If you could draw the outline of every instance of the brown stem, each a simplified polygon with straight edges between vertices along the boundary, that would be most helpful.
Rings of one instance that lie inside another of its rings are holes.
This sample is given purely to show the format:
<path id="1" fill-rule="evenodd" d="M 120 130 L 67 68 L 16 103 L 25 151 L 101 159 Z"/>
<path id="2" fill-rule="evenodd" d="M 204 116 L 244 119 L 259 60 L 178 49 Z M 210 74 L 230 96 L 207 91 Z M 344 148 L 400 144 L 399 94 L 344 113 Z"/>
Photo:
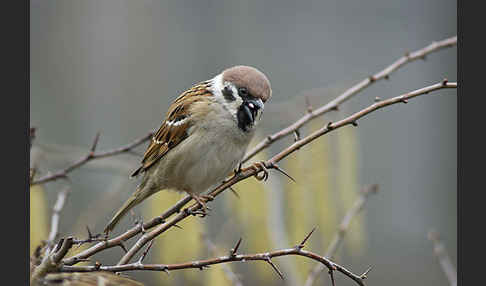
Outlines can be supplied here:
<path id="1" fill-rule="evenodd" d="M 450 83 L 445 80 L 442 82 L 426 87 L 389 99 L 377 102 L 370 106 L 342 120 L 335 123 L 330 123 L 318 130 L 288 147 L 264 163 L 267 168 L 269 168 L 297 150 L 318 138 L 332 131 L 347 125 L 356 124 L 357 120 L 376 110 L 398 103 L 402 103 L 406 100 L 437 90 L 447 88 L 456 88 L 458 83 Z M 118 263 L 118 265 L 126 264 L 145 244 L 184 219 L 191 214 L 200 209 L 200 205 L 196 204 L 187 210 L 178 214 L 171 220 L 156 227 L 151 231 L 143 235 L 122 258 Z M 261 164 L 257 164 L 252 168 L 248 168 L 244 169 L 237 175 L 228 180 L 209 193 L 211 196 L 215 197 L 229 187 L 244 179 L 256 175 L 263 170 Z"/>
<path id="2" fill-rule="evenodd" d="M 208 259 L 175 264 L 143 264 L 139 262 L 128 264 L 124 264 L 113 266 L 64 266 L 60 268 L 60 271 L 65 272 L 79 272 L 104 271 L 117 272 L 138 270 L 153 271 L 163 271 L 168 272 L 174 270 L 187 269 L 194 268 L 203 270 L 209 266 L 217 264 L 241 261 L 239 262 L 254 261 L 263 261 L 271 264 L 273 269 L 280 275 L 283 275 L 270 260 L 275 257 L 294 255 L 306 257 L 319 262 L 332 271 L 338 271 L 350 278 L 359 285 L 364 285 L 363 280 L 367 277 L 364 275 L 357 275 L 326 258 L 310 251 L 303 250 L 304 245 L 303 245 L 310 235 L 308 235 L 304 241 L 296 247 L 278 250 L 269 252 L 252 254 L 239 254 L 233 253 L 229 255 Z"/>
<path id="3" fill-rule="evenodd" d="M 348 89 L 334 100 L 319 108 L 313 110 L 308 108 L 308 112 L 298 120 L 289 126 L 273 134 L 268 136 L 247 153 L 243 159 L 243 163 L 247 161 L 263 150 L 267 148 L 275 142 L 290 134 L 292 134 L 313 119 L 333 110 L 337 110 L 340 104 L 348 100 L 362 90 L 382 79 L 389 79 L 390 74 L 406 64 L 419 59 L 424 59 L 426 55 L 444 48 L 451 47 L 457 44 L 457 36 L 456 36 L 437 42 L 435 42 L 421 49 L 403 56 L 381 71 L 365 79 Z"/>
<path id="4" fill-rule="evenodd" d="M 100 134 L 97 133 L 90 149 L 90 152 L 83 157 L 78 160 L 65 168 L 57 171 L 51 174 L 46 175 L 36 180 L 32 181 L 31 185 L 47 183 L 48 182 L 67 177 L 68 173 L 80 167 L 88 162 L 92 160 L 99 159 L 116 155 L 123 153 L 128 152 L 147 141 L 152 137 L 152 133 L 140 138 L 129 144 L 121 147 L 101 152 L 95 153 L 95 149 L 97 145 L 99 138 Z"/>

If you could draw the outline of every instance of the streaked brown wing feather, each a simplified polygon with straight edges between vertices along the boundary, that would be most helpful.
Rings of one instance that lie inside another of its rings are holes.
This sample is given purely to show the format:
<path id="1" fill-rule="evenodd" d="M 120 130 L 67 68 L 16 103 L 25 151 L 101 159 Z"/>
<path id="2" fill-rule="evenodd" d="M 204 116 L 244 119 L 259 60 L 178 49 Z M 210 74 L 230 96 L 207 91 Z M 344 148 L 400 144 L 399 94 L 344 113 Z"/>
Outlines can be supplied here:
<path id="1" fill-rule="evenodd" d="M 166 118 L 159 129 L 154 135 L 151 142 L 146 151 L 142 160 L 142 164 L 131 176 L 136 176 L 141 172 L 145 172 L 173 148 L 183 141 L 188 136 L 187 131 L 193 124 L 189 110 L 191 104 L 202 99 L 203 97 L 212 95 L 208 88 L 211 82 L 207 81 L 198 84 L 181 94 L 173 103 L 169 108 Z M 182 124 L 176 125 L 169 125 L 168 123 L 182 122 L 184 120 Z"/>

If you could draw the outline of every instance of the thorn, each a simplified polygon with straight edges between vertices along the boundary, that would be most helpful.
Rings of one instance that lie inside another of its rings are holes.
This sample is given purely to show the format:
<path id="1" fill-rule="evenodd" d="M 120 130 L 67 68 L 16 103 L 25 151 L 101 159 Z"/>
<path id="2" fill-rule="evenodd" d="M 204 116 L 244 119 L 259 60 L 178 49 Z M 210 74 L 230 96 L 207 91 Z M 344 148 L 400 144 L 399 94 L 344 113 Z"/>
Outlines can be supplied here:
<path id="1" fill-rule="evenodd" d="M 124 242 L 120 242 L 118 245 L 126 252 L 124 253 L 128 253 L 128 251 L 124 244 L 122 243 Z"/>
<path id="2" fill-rule="evenodd" d="M 300 140 L 300 133 L 298 129 L 297 129 L 293 131 L 294 135 L 294 142 L 296 142 Z"/>
<path id="3" fill-rule="evenodd" d="M 151 240 L 145 251 L 144 251 L 142 255 L 138 261 L 137 263 L 141 264 L 144 258 L 145 258 L 153 244 L 154 240 Z"/>
<path id="4" fill-rule="evenodd" d="M 408 102 L 408 101 L 409 100 L 405 99 L 400 100 L 405 104 L 409 103 Z"/>
<path id="5" fill-rule="evenodd" d="M 234 195 L 239 199 L 240 199 L 240 197 L 233 187 L 230 186 L 229 188 Z"/>
<path id="6" fill-rule="evenodd" d="M 327 273 L 329 273 L 332 284 L 332 286 L 335 286 L 335 282 L 333 274 L 333 270 L 329 270 L 329 272 Z"/>
<path id="7" fill-rule="evenodd" d="M 87 224 L 86 227 L 88 234 L 88 238 L 92 238 L 92 234 Z"/>
<path id="8" fill-rule="evenodd" d="M 352 125 L 356 127 L 358 126 L 358 123 L 355 121 L 354 121 L 350 123 L 352 124 Z"/>
<path id="9" fill-rule="evenodd" d="M 305 96 L 305 98 L 307 109 L 307 113 L 312 113 L 313 109 L 310 103 L 309 97 L 307 96 Z"/>
<path id="10" fill-rule="evenodd" d="M 339 111 L 339 105 L 336 105 L 332 107 L 331 110 L 335 111 Z"/>
<path id="11" fill-rule="evenodd" d="M 444 86 L 448 83 L 448 79 L 446 78 L 445 77 L 442 81 L 442 85 Z"/>
<path id="12" fill-rule="evenodd" d="M 385 81 L 386 80 L 390 80 L 388 79 L 390 78 L 388 74 L 384 76 Z"/>
<path id="13" fill-rule="evenodd" d="M 295 183 L 296 183 L 295 179 L 293 178 L 286 172 L 276 164 L 272 163 L 270 166 L 271 169 L 275 169 L 287 177 Z"/>
<path id="14" fill-rule="evenodd" d="M 235 247 L 230 250 L 230 255 L 231 257 L 235 256 L 238 249 L 241 243 L 242 239 L 241 236 L 240 238 L 236 244 Z"/>
<path id="15" fill-rule="evenodd" d="M 272 262 L 270 257 L 267 257 L 266 260 L 266 262 L 270 264 L 274 270 L 275 270 L 282 280 L 286 280 L 285 279 L 282 272 L 278 269 L 274 263 Z"/>
<path id="16" fill-rule="evenodd" d="M 374 102 L 380 102 L 381 100 L 381 98 L 379 97 L 375 97 Z"/>
<path id="17" fill-rule="evenodd" d="M 173 226 L 180 229 L 184 229 L 182 227 L 176 224 L 173 225 Z"/>
<path id="18" fill-rule="evenodd" d="M 99 270 L 102 264 L 98 261 L 96 261 L 94 267 L 95 265 L 95 269 L 98 270 Z"/>
<path id="19" fill-rule="evenodd" d="M 327 129 L 332 130 L 333 129 L 332 124 L 334 123 L 330 122 L 329 122 L 326 127 Z"/>
<path id="20" fill-rule="evenodd" d="M 410 57 L 410 54 L 407 50 L 404 55 L 407 59 L 408 58 Z"/>
<path id="21" fill-rule="evenodd" d="M 305 245 L 305 244 L 310 237 L 316 229 L 318 227 L 314 227 L 307 235 L 304 239 L 297 247 L 297 248 L 302 249 Z"/>
<path id="22" fill-rule="evenodd" d="M 161 271 L 163 271 L 168 275 L 170 275 L 169 271 L 167 266 L 166 265 L 164 269 L 163 267 L 163 270 Z"/>
<path id="23" fill-rule="evenodd" d="M 242 170 L 242 163 L 241 161 L 238 165 L 238 167 L 234 170 L 235 174 L 240 174 Z"/>
<path id="24" fill-rule="evenodd" d="M 361 280 L 362 279 L 366 279 L 368 278 L 367 276 L 370 271 L 371 271 L 372 267 L 371 265 L 362 275 L 360 275 Z"/>
<path id="25" fill-rule="evenodd" d="M 91 157 L 94 153 L 98 143 L 100 135 L 100 131 L 99 133 L 98 131 L 94 139 L 91 149 L 90 148 L 91 154 L 90 153 Z"/>
<path id="26" fill-rule="evenodd" d="M 373 76 L 369 76 L 369 78 L 368 78 L 370 82 L 372 82 L 376 81 L 376 78 L 372 75 Z"/>

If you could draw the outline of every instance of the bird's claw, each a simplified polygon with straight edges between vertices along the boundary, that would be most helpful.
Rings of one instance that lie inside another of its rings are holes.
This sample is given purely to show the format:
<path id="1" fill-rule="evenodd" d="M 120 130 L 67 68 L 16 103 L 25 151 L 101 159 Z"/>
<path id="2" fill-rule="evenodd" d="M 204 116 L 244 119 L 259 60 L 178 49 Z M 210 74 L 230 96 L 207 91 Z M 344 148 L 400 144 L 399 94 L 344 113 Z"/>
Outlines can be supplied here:
<path id="1" fill-rule="evenodd" d="M 268 170 L 264 161 L 259 161 L 261 162 L 255 162 L 250 168 L 254 169 L 257 173 L 254 175 L 257 180 L 262 181 L 262 180 L 265 181 L 268 179 L 269 175 L 269 174 Z"/>
<path id="2" fill-rule="evenodd" d="M 205 217 L 208 213 L 209 210 L 212 210 L 205 203 L 214 199 L 214 196 L 210 195 L 203 195 L 199 196 L 194 194 L 190 194 L 193 199 L 200 205 L 201 205 L 201 209 L 195 210 L 191 210 L 188 208 L 185 209 L 185 212 L 191 215 L 197 216 L 198 215 L 201 217 Z"/>

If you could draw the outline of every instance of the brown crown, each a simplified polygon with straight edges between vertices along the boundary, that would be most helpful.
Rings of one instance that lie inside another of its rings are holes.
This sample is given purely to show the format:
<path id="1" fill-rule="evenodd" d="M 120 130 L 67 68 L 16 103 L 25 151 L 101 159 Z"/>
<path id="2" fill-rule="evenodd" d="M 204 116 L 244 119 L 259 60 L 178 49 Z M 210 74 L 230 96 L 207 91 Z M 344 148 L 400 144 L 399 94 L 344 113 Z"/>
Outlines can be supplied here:
<path id="1" fill-rule="evenodd" d="M 257 98 L 261 98 L 264 103 L 271 97 L 272 93 L 270 83 L 267 77 L 262 72 L 255 68 L 248 66 L 234 66 L 223 71 L 223 81 L 228 81 L 233 83 L 238 87 L 246 87 L 251 95 Z"/>

